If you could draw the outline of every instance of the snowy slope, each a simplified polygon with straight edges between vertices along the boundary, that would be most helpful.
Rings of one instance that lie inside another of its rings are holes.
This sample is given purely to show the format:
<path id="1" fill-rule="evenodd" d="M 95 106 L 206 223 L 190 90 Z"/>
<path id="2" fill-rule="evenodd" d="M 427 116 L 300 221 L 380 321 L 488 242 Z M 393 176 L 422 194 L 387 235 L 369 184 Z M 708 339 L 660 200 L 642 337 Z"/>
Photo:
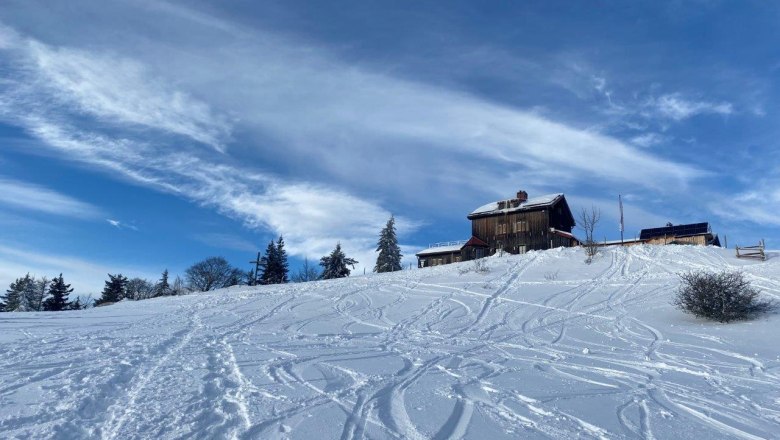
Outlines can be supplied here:
<path id="1" fill-rule="evenodd" d="M 780 314 L 728 325 L 698 321 L 669 305 L 681 270 L 739 268 L 768 296 L 780 297 L 780 257 L 763 262 L 737 261 L 730 250 L 679 246 L 607 248 L 588 266 L 580 249 L 562 249 L 489 259 L 490 273 L 474 273 L 472 262 L 412 271 L 314 283 L 258 288 L 231 288 L 207 294 L 124 303 L 86 311 L 57 313 L 0 314 L 0 438 L 204 438 L 318 439 L 399 438 L 540 438 L 751 439 L 780 437 Z"/>

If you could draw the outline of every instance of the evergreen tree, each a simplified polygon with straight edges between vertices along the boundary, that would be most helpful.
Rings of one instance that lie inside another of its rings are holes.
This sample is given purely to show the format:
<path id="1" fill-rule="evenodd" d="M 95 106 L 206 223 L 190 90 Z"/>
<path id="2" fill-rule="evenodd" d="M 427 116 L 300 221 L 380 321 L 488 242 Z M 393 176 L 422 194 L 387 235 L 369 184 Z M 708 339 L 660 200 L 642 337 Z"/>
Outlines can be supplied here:
<path id="1" fill-rule="evenodd" d="M 162 274 L 160 280 L 155 287 L 155 292 L 154 296 L 157 297 L 162 296 L 166 296 L 170 295 L 171 289 L 168 279 L 169 273 L 167 269 L 165 269 Z"/>
<path id="2" fill-rule="evenodd" d="M 376 250 L 379 254 L 373 271 L 378 273 L 387 272 L 398 271 L 402 269 L 401 262 L 402 255 L 397 240 L 394 217 L 392 215 L 386 225 L 381 231 Z"/>
<path id="3" fill-rule="evenodd" d="M 18 311 L 22 312 L 35 311 L 37 310 L 38 299 L 40 291 L 36 282 L 35 278 L 28 273 L 24 277 L 17 280 L 17 288 L 19 291 L 19 301 L 17 307 L 13 311 Z"/>
<path id="4" fill-rule="evenodd" d="M 126 286 L 128 282 L 127 278 L 120 274 L 114 275 L 108 274 L 109 280 L 105 281 L 105 286 L 102 292 L 102 297 L 95 301 L 96 306 L 101 304 L 118 302 L 124 298 L 126 293 Z"/>
<path id="5" fill-rule="evenodd" d="M 281 284 L 286 283 L 290 280 L 288 279 L 289 267 L 287 254 L 284 248 L 284 244 L 283 237 L 280 235 L 277 241 L 276 248 L 276 259 L 277 257 L 276 265 L 275 278 L 274 280 L 276 284 Z"/>
<path id="6" fill-rule="evenodd" d="M 69 294 L 73 292 L 73 288 L 71 288 L 69 284 L 65 284 L 62 273 L 60 275 L 52 280 L 48 290 L 49 296 L 44 302 L 43 307 L 45 311 L 62 311 L 70 308 L 71 304 L 68 300 Z"/>
<path id="7" fill-rule="evenodd" d="M 272 240 L 268 245 L 264 255 L 260 261 L 260 267 L 262 271 L 260 278 L 260 284 L 280 284 L 289 282 L 288 274 L 289 272 L 289 266 L 286 252 L 284 248 L 284 241 L 281 235 L 275 244 Z"/>
<path id="8" fill-rule="evenodd" d="M 25 290 L 26 284 L 30 282 L 30 277 L 28 273 L 24 278 L 19 278 L 10 284 L 8 289 L 6 291 L 6 295 L 2 296 L 2 301 L 0 306 L 4 312 L 9 312 L 20 311 Z"/>
<path id="9" fill-rule="evenodd" d="M 260 262 L 259 267 L 262 272 L 259 278 L 259 284 L 274 284 L 272 280 L 276 278 L 274 272 L 276 268 L 277 255 L 277 248 L 273 241 L 270 241 Z"/>
<path id="10" fill-rule="evenodd" d="M 341 249 L 340 243 L 338 243 L 335 249 L 331 253 L 330 255 L 322 257 L 319 264 L 323 267 L 322 279 L 329 279 L 340 278 L 349 276 L 351 271 L 347 266 L 352 266 L 353 269 L 358 262 L 351 258 L 347 257 Z"/>

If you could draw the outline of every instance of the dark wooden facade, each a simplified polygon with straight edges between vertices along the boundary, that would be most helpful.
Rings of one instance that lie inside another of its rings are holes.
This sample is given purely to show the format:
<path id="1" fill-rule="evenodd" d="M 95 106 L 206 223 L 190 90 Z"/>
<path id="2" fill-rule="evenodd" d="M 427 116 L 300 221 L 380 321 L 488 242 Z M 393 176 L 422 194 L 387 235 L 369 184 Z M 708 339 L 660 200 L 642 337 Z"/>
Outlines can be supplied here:
<path id="1" fill-rule="evenodd" d="M 418 268 L 427 267 L 472 260 L 488 256 L 488 245 L 473 236 L 470 240 L 452 245 L 433 246 L 416 254 L 418 258 Z"/>
<path id="2" fill-rule="evenodd" d="M 677 225 L 668 224 L 664 227 L 645 229 L 641 230 L 639 239 L 644 243 L 651 244 L 688 244 L 705 246 L 710 245 L 721 247 L 718 235 L 712 233 L 710 226 L 707 222 Z"/>
<path id="3" fill-rule="evenodd" d="M 524 253 L 530 250 L 536 250 L 574 246 L 578 244 L 576 239 L 571 234 L 571 229 L 576 225 L 563 193 L 527 200 L 527 194 L 521 191 L 516 198 L 504 201 L 495 202 L 495 209 L 490 209 L 488 204 L 467 216 L 472 222 L 472 235 L 487 243 L 491 254 L 499 250 L 513 254 Z"/>

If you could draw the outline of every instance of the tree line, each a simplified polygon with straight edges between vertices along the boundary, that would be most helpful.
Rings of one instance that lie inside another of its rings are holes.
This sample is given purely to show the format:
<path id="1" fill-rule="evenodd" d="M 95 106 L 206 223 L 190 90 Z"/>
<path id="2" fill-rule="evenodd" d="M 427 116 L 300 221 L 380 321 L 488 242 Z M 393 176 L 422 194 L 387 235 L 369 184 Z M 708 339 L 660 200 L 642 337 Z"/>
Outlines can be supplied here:
<path id="1" fill-rule="evenodd" d="M 297 272 L 291 275 L 283 237 L 281 236 L 275 241 L 270 241 L 262 257 L 257 260 L 256 268 L 246 272 L 233 266 L 224 257 L 209 257 L 187 268 L 184 281 L 178 275 L 171 284 L 167 268 L 162 273 L 160 279 L 155 282 L 140 278 L 129 278 L 121 274 L 109 274 L 100 297 L 92 301 L 91 296 L 84 300 L 79 296 L 69 299 L 74 289 L 64 279 L 62 274 L 50 280 L 46 277 L 37 278 L 28 274 L 12 282 L 4 295 L 0 295 L 0 312 L 52 311 L 75 310 L 111 304 L 124 300 L 142 300 L 159 297 L 180 295 L 201 291 L 208 291 L 238 285 L 247 285 L 251 286 L 332 279 L 349 276 L 358 261 L 347 256 L 338 243 L 332 252 L 319 260 L 320 269 L 311 264 L 307 257 Z M 379 254 L 373 270 L 378 273 L 402 270 L 401 261 L 402 255 L 397 240 L 394 217 L 391 217 L 381 231 L 376 250 Z"/>

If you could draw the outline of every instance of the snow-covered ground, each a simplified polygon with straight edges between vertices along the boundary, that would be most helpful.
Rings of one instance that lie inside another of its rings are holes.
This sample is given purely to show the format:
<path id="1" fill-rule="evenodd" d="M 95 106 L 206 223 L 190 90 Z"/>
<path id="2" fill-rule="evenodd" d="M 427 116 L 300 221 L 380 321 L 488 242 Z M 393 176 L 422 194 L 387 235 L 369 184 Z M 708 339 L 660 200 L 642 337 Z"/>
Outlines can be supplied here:
<path id="1" fill-rule="evenodd" d="M 489 259 L 489 273 L 474 273 L 472 262 L 432 268 L 322 282 L 257 288 L 237 287 L 205 294 L 131 302 L 77 312 L 0 314 L 0 438 L 184 438 L 333 439 L 386 438 L 542 438 L 747 439 L 780 438 L 780 314 L 770 314 L 755 321 L 720 324 L 693 319 L 670 306 L 681 270 L 739 268 L 768 296 L 780 298 L 780 255 L 763 262 L 735 260 L 732 250 L 680 246 L 605 248 L 590 266 L 585 264 L 582 249 L 562 249 Z"/>

